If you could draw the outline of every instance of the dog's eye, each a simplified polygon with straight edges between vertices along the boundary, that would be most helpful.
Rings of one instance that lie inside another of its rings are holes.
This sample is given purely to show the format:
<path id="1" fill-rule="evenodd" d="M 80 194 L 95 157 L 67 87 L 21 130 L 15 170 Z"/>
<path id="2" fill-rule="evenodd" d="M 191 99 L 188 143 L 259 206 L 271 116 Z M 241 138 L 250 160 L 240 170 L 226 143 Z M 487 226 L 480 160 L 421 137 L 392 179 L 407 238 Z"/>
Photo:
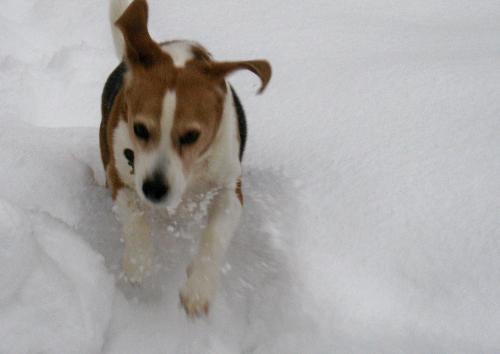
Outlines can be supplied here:
<path id="1" fill-rule="evenodd" d="M 134 132 L 135 134 L 138 138 L 143 140 L 146 141 L 149 139 L 150 135 L 148 130 L 144 124 L 140 123 L 136 123 L 135 125 L 134 123 Z"/>
<path id="2" fill-rule="evenodd" d="M 191 130 L 181 136 L 179 140 L 179 143 L 182 145 L 190 145 L 195 143 L 198 139 L 200 135 L 200 132 L 195 130 Z"/>

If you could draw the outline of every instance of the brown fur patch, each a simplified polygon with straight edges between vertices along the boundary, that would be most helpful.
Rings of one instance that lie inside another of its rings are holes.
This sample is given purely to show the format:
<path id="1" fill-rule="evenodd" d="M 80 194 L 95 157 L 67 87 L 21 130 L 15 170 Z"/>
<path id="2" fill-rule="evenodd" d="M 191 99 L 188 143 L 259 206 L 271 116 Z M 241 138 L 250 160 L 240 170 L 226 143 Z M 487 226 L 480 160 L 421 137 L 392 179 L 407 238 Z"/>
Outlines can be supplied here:
<path id="1" fill-rule="evenodd" d="M 128 7 L 119 19 L 115 23 L 123 33 L 125 42 L 126 57 L 128 62 L 134 64 L 146 67 L 153 65 L 155 61 L 161 58 L 161 49 L 151 38 L 147 28 L 148 14 L 148 6 L 146 0 L 134 0 Z"/>
<path id="2" fill-rule="evenodd" d="M 207 68 L 207 73 L 216 77 L 225 77 L 229 75 L 238 70 L 244 69 L 249 70 L 259 77 L 261 81 L 261 86 L 258 92 L 259 94 L 263 92 L 267 86 L 269 82 L 272 75 L 272 69 L 270 65 L 267 61 L 263 60 L 254 60 L 250 61 L 221 62 L 210 62 Z"/>
<path id="3" fill-rule="evenodd" d="M 195 161 L 207 151 L 216 135 L 222 118 L 226 88 L 225 84 L 223 80 L 213 78 L 204 74 L 203 70 L 204 64 L 204 57 L 200 60 L 194 59 L 186 63 L 185 68 L 177 69 L 176 72 L 177 79 L 175 89 L 177 102 L 174 122 L 171 133 L 171 137 L 173 144 L 183 163 L 184 170 L 188 171 Z M 180 137 L 194 127 L 201 132 L 199 139 L 195 144 L 189 145 L 181 145 L 179 141 Z"/>

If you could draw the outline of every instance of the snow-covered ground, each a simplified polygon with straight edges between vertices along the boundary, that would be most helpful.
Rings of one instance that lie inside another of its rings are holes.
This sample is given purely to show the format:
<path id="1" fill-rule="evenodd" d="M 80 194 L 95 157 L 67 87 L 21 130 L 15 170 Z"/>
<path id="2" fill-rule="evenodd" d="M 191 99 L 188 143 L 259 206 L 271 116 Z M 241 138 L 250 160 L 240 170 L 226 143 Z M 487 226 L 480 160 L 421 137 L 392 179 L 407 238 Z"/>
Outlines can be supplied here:
<path id="1" fill-rule="evenodd" d="M 0 353 L 187 353 L 478 352 L 500 352 L 500 2 L 496 0 L 447 0 L 253 1 L 247 2 L 150 0 L 152 35 L 158 39 L 191 38 L 200 41 L 219 59 L 269 58 L 275 74 L 264 96 L 253 96 L 259 84 L 254 77 L 241 73 L 231 79 L 247 109 L 250 133 L 244 164 L 245 207 L 242 223 L 229 250 L 217 298 L 208 319 L 188 320 L 179 305 L 178 292 L 185 278 L 184 270 L 198 242 L 193 226 L 184 220 L 174 223 L 158 215 L 155 219 L 156 260 L 154 276 L 140 288 L 129 287 L 120 277 L 121 244 L 119 226 L 111 211 L 111 198 L 106 188 L 98 150 L 99 98 L 105 78 L 117 63 L 111 43 L 106 0 L 2 0 L 0 19 L 0 347 Z"/>

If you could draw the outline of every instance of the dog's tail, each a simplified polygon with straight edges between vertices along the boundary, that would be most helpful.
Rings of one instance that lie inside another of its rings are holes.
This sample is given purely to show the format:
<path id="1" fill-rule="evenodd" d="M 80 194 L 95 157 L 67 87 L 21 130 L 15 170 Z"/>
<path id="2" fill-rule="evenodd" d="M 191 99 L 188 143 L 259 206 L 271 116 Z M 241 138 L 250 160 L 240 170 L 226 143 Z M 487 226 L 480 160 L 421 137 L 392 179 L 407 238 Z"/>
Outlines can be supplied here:
<path id="1" fill-rule="evenodd" d="M 115 25 L 115 23 L 120 17 L 127 8 L 131 2 L 131 0 L 110 0 L 110 17 L 112 34 L 116 53 L 119 59 L 122 60 L 124 53 L 124 41 L 123 36 L 121 32 Z"/>

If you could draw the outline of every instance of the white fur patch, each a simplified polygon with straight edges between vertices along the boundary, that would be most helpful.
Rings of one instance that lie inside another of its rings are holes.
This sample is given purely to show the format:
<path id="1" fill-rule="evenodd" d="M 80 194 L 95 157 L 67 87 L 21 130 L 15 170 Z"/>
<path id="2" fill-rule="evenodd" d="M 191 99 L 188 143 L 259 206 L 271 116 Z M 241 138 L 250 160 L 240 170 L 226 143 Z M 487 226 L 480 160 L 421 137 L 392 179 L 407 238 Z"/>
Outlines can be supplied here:
<path id="1" fill-rule="evenodd" d="M 124 154 L 124 150 L 127 149 L 133 150 L 132 143 L 129 135 L 128 126 L 126 122 L 120 119 L 119 123 L 113 133 L 113 151 L 115 162 L 115 166 L 118 172 L 120 178 L 127 186 L 134 187 L 134 179 L 132 173 L 132 168 L 129 164 Z"/>
<path id="2" fill-rule="evenodd" d="M 134 167 L 135 171 L 135 188 L 139 196 L 144 200 L 147 200 L 142 190 L 142 186 L 144 182 L 155 170 L 158 166 L 160 158 L 160 150 L 159 148 L 155 150 L 147 153 L 139 151 L 135 152 Z"/>
<path id="3" fill-rule="evenodd" d="M 161 141 L 162 149 L 166 154 L 166 161 L 164 169 L 170 190 L 167 200 L 167 207 L 175 208 L 180 203 L 186 187 L 186 180 L 184 175 L 182 162 L 176 151 L 174 150 L 171 138 L 171 133 L 175 118 L 176 102 L 176 93 L 173 91 L 168 91 L 165 96 L 163 102 L 163 108 L 161 124 Z"/>
<path id="4" fill-rule="evenodd" d="M 175 67 L 180 68 L 184 67 L 187 61 L 191 60 L 195 57 L 192 50 L 193 42 L 185 41 L 176 41 L 171 43 L 163 44 L 161 47 L 165 53 L 169 54 L 173 61 Z"/>

